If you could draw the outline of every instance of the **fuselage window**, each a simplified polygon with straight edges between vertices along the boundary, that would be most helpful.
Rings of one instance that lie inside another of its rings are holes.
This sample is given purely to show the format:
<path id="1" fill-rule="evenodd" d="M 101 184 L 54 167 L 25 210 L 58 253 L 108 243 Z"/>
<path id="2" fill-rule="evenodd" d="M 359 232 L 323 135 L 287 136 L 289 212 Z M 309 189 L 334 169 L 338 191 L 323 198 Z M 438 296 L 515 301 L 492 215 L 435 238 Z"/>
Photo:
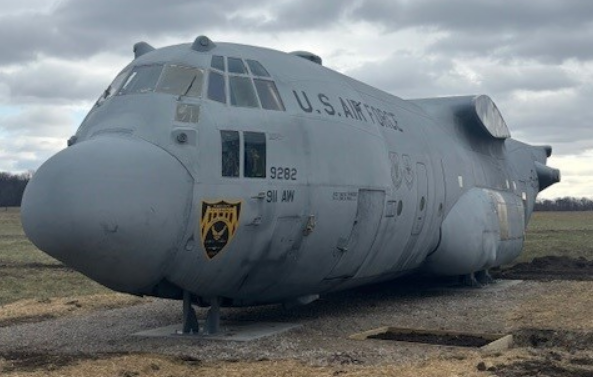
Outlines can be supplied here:
<path id="1" fill-rule="evenodd" d="M 229 76 L 230 96 L 231 105 L 241 107 L 259 107 L 258 103 L 251 78 L 247 77 L 239 76 Z"/>
<path id="2" fill-rule="evenodd" d="M 203 77 L 203 72 L 198 69 L 175 65 L 165 66 L 160 80 L 156 88 L 156 91 L 176 95 L 184 95 L 197 97 L 201 96 Z"/>
<path id="3" fill-rule="evenodd" d="M 122 95 L 138 93 L 144 93 L 153 91 L 160 77 L 163 66 L 161 65 L 147 65 L 145 66 L 140 66 L 134 67 L 131 73 L 123 85 L 118 94 Z"/>
<path id="4" fill-rule="evenodd" d="M 229 57 L 228 60 L 228 72 L 231 73 L 243 74 L 247 74 L 247 71 L 242 59 Z"/>
<path id="5" fill-rule="evenodd" d="M 267 71 L 258 61 L 252 60 L 246 60 L 247 63 L 251 71 L 251 72 L 254 76 L 265 77 L 270 77 L 269 73 Z"/>
<path id="6" fill-rule="evenodd" d="M 244 176 L 252 178 L 265 178 L 266 174 L 266 137 L 264 133 L 256 132 L 244 132 Z"/>
<path id="7" fill-rule="evenodd" d="M 254 79 L 255 86 L 262 106 L 264 109 L 286 111 L 284 106 L 281 98 L 273 81 L 258 79 Z"/>
<path id="8" fill-rule="evenodd" d="M 226 103 L 225 77 L 225 76 L 219 73 L 211 71 L 209 75 L 208 86 L 208 98 L 217 102 Z"/>
<path id="9" fill-rule="evenodd" d="M 239 177 L 240 173 L 240 140 L 238 131 L 220 131 L 221 135 L 222 159 L 222 177 Z"/>
<path id="10" fill-rule="evenodd" d="M 216 55 L 212 57 L 211 66 L 211 68 L 216 69 L 220 71 L 225 72 L 225 68 L 224 57 L 222 56 L 216 56 Z"/>

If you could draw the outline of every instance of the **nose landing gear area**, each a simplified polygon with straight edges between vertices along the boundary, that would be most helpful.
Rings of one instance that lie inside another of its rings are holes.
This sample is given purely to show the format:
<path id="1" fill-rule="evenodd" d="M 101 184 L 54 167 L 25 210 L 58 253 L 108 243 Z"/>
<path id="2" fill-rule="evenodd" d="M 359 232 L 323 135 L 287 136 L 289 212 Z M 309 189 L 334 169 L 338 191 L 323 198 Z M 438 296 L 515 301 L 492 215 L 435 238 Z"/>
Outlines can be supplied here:
<path id="1" fill-rule="evenodd" d="M 172 325 L 146 331 L 136 333 L 135 336 L 154 337 L 195 337 L 204 339 L 215 340 L 250 341 L 277 334 L 300 327 L 300 324 L 290 323 L 252 322 L 220 322 L 220 300 L 217 298 L 212 299 L 204 325 L 200 326 L 196 313 L 192 306 L 191 294 L 185 290 L 183 300 L 183 323 L 180 325 Z"/>

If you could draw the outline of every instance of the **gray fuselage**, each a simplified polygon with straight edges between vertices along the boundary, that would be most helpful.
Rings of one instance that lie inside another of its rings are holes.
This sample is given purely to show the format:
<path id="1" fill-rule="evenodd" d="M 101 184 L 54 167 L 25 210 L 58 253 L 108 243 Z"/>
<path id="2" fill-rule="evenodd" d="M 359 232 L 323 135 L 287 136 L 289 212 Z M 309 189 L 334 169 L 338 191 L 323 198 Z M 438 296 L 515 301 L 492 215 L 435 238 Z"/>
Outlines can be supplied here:
<path id="1" fill-rule="evenodd" d="M 551 148 L 530 146 L 507 137 L 504 122 L 488 97 L 460 97 L 406 101 L 359 82 L 296 55 L 250 46 L 212 42 L 201 50 L 187 44 L 140 52 L 91 110 L 68 147 L 46 162 L 34 176 L 24 196 L 22 215 L 25 232 L 39 248 L 108 287 L 129 293 L 177 298 L 187 290 L 201 301 L 220 296 L 228 306 L 286 301 L 392 278 L 418 269 L 441 275 L 466 275 L 512 261 L 522 250 L 525 229 L 538 191 L 559 179 L 557 171 L 544 166 Z M 502 126 L 502 130 L 488 124 L 488 116 Z M 480 117 L 480 105 L 488 106 L 486 117 Z"/>

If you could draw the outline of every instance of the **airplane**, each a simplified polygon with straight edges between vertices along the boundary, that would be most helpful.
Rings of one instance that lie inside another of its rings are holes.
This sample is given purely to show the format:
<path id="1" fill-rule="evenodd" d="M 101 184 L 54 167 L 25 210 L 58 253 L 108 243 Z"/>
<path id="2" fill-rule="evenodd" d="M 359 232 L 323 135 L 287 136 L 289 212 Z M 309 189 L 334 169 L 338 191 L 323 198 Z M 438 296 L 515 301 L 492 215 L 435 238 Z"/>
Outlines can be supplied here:
<path id="1" fill-rule="evenodd" d="M 521 253 L 537 193 L 560 180 L 560 171 L 545 165 L 552 152 L 551 146 L 532 146 L 513 139 L 495 103 L 486 95 L 404 100 L 322 66 L 322 58 L 305 50 L 288 53 L 258 47 L 213 41 L 201 35 L 194 42 L 155 49 L 144 41 L 134 45 L 134 60 L 118 74 L 87 115 L 65 149 L 53 156 L 38 169 L 25 190 L 22 206 L 22 222 L 27 236 L 39 249 L 108 288 L 136 295 L 183 300 L 183 333 L 201 332 L 193 306 L 210 307 L 202 332 L 209 335 L 220 330 L 220 307 L 283 303 L 287 305 L 307 304 L 325 293 L 393 279 L 414 272 L 444 276 L 458 276 L 465 284 L 476 286 L 490 283 L 489 269 L 509 263 Z"/>

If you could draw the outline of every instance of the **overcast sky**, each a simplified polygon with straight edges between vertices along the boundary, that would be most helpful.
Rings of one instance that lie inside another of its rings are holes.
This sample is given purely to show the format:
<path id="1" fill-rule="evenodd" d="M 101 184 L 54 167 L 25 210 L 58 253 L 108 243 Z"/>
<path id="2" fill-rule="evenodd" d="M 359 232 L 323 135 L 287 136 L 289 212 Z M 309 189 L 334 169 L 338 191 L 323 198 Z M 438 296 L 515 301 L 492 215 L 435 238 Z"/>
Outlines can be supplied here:
<path id="1" fill-rule="evenodd" d="M 249 1 L 211 0 L 164 1 L 150 0 L 2 0 L 0 14 L 0 171 L 20 172 L 37 169 L 42 162 L 64 147 L 93 103 L 119 70 L 131 60 L 133 43 L 143 40 L 156 47 L 191 42 L 200 34 L 208 35 L 212 40 L 259 45 L 284 51 L 309 50 L 321 56 L 327 66 L 403 98 L 480 94 L 488 94 L 497 103 L 514 137 L 528 143 L 553 145 L 554 153 L 548 164 L 561 169 L 563 182 L 543 192 L 540 197 L 581 196 L 593 197 L 593 0 L 537 0 L 512 2 L 496 0 L 253 0 Z"/>

